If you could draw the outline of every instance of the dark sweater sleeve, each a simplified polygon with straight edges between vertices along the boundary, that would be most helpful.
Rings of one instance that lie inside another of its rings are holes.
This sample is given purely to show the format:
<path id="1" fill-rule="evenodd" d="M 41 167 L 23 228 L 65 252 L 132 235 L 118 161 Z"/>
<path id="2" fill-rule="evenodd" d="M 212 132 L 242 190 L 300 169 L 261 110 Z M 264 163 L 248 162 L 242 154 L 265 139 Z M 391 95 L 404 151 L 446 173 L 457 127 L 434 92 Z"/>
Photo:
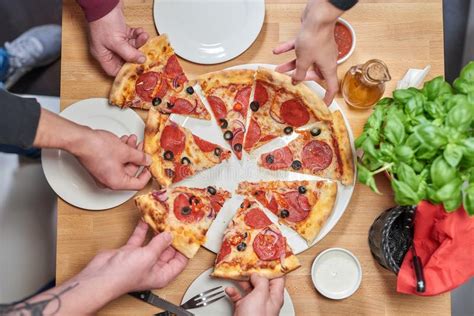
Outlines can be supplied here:
<path id="1" fill-rule="evenodd" d="M 108 14 L 119 2 L 119 0 L 76 0 L 83 10 L 85 14 L 87 21 L 90 22 L 97 20 Z"/>
<path id="2" fill-rule="evenodd" d="M 329 0 L 329 2 L 337 8 L 341 10 L 346 11 L 352 8 L 358 1 L 359 0 Z"/>
<path id="3" fill-rule="evenodd" d="M 2 89 L 0 89 L 0 106 L 1 110 L 0 119 L 0 144 L 13 145 L 25 148 L 31 147 L 34 141 L 39 122 L 41 110 L 40 104 L 35 99 L 29 98 L 23 98 L 9 93 Z"/>

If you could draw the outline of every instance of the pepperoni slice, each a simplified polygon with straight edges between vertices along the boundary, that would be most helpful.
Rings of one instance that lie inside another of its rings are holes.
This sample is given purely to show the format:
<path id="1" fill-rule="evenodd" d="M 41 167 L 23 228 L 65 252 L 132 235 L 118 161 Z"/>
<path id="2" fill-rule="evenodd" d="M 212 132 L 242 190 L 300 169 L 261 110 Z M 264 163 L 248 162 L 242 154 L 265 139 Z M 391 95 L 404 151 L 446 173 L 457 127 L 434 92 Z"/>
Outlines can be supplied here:
<path id="1" fill-rule="evenodd" d="M 299 222 L 305 219 L 309 216 L 310 207 L 309 202 L 306 196 L 301 194 L 297 191 L 291 191 L 293 192 L 288 192 L 284 194 L 284 198 L 287 203 L 288 207 L 289 216 L 284 219 L 290 222 Z"/>
<path id="2" fill-rule="evenodd" d="M 208 96 L 207 99 L 215 116 L 217 120 L 223 119 L 226 117 L 227 113 L 227 109 L 225 104 L 219 97 L 213 96 Z"/>
<path id="3" fill-rule="evenodd" d="M 167 125 L 163 130 L 160 140 L 160 144 L 163 149 L 173 152 L 175 157 L 179 155 L 183 152 L 185 145 L 185 135 L 183 131 L 175 124 Z"/>
<path id="4" fill-rule="evenodd" d="M 263 142 L 265 142 L 273 139 L 276 138 L 276 135 L 271 135 L 270 134 L 263 136 L 260 140 Z"/>
<path id="5" fill-rule="evenodd" d="M 267 208 L 271 211 L 276 214 L 278 211 L 278 204 L 276 199 L 272 196 L 269 203 L 268 202 Z"/>
<path id="6" fill-rule="evenodd" d="M 175 172 L 173 180 L 173 183 L 175 183 L 180 181 L 194 174 L 193 173 L 192 167 L 186 164 L 177 163 L 175 166 Z"/>
<path id="7" fill-rule="evenodd" d="M 285 169 L 291 166 L 293 159 L 293 154 L 287 145 L 286 147 L 279 148 L 269 153 L 261 155 L 261 160 L 264 167 L 273 170 Z"/>
<path id="8" fill-rule="evenodd" d="M 255 238 L 253 243 L 253 247 L 255 252 L 260 260 L 269 261 L 279 259 L 281 255 L 285 253 L 286 247 L 286 242 L 284 237 L 279 233 L 275 232 L 269 228 L 267 228 L 259 233 Z"/>
<path id="9" fill-rule="evenodd" d="M 280 116 L 283 121 L 288 124 L 295 127 L 299 127 L 305 125 L 309 121 L 310 117 L 308 110 L 297 100 L 293 99 L 284 102 L 281 106 L 280 111 Z"/>
<path id="10" fill-rule="evenodd" d="M 197 104 L 194 105 L 186 99 L 178 98 L 174 101 L 174 105 L 172 109 L 172 112 L 178 114 L 188 114 L 193 112 L 197 106 Z"/>
<path id="11" fill-rule="evenodd" d="M 216 259 L 216 264 L 222 261 L 225 257 L 231 253 L 231 246 L 227 239 L 225 240 L 224 240 L 221 246 L 221 248 Z"/>
<path id="12" fill-rule="evenodd" d="M 225 202 L 225 199 L 222 195 L 218 194 L 217 194 L 210 197 L 210 202 L 211 206 L 216 213 L 218 213 L 221 209 L 223 206 Z"/>
<path id="13" fill-rule="evenodd" d="M 249 86 L 243 88 L 238 91 L 235 97 L 235 101 L 238 102 L 242 105 L 242 109 L 240 111 L 244 118 L 245 117 L 246 117 L 249 104 L 249 102 L 251 91 L 251 87 Z"/>
<path id="14" fill-rule="evenodd" d="M 175 198 L 173 206 L 173 211 L 177 219 L 184 222 L 189 223 L 197 222 L 203 218 L 204 213 L 200 207 L 200 205 L 190 205 L 190 195 L 183 193 L 181 193 Z"/>
<path id="15" fill-rule="evenodd" d="M 244 219 L 244 222 L 250 227 L 256 229 L 260 229 L 266 227 L 272 223 L 262 210 L 258 208 L 254 208 L 246 212 Z"/>
<path id="16" fill-rule="evenodd" d="M 201 138 L 195 135 L 193 135 L 194 140 L 200 150 L 207 153 L 208 152 L 214 151 L 214 149 L 219 146 L 216 146 L 216 145 Z"/>
<path id="17" fill-rule="evenodd" d="M 161 80 L 160 84 L 154 89 L 155 95 L 152 97 L 156 97 L 163 98 L 166 94 L 168 90 L 168 85 L 166 80 Z"/>
<path id="18" fill-rule="evenodd" d="M 143 100 L 147 102 L 152 102 L 154 90 L 157 85 L 161 83 L 161 75 L 156 72 L 147 72 L 140 75 L 137 80 L 135 84 L 135 90 L 138 96 Z"/>
<path id="19" fill-rule="evenodd" d="M 305 145 L 302 151 L 302 161 L 303 167 L 309 169 L 313 172 L 321 171 L 327 168 L 331 164 L 333 157 L 333 152 L 331 148 L 327 143 L 320 141 L 316 140 L 312 140 Z"/>
<path id="20" fill-rule="evenodd" d="M 260 107 L 262 107 L 268 100 L 268 94 L 265 87 L 260 83 L 257 81 L 254 95 L 254 99 L 258 102 Z"/>
<path id="21" fill-rule="evenodd" d="M 250 121 L 245 142 L 245 147 L 244 145 L 245 150 L 249 151 L 260 139 L 261 135 L 261 130 L 259 124 L 252 118 Z"/>
<path id="22" fill-rule="evenodd" d="M 241 150 L 239 151 L 235 149 L 237 144 L 239 144 L 243 147 L 244 133 L 242 129 L 236 129 L 235 131 L 234 129 L 233 135 L 234 135 L 232 139 L 231 144 L 233 150 L 239 160 L 242 158 L 242 152 Z"/>
<path id="23" fill-rule="evenodd" d="M 166 66 L 165 65 L 164 71 L 170 78 L 174 78 L 184 73 L 180 65 L 176 56 L 177 55 L 172 55 L 168 60 Z"/>

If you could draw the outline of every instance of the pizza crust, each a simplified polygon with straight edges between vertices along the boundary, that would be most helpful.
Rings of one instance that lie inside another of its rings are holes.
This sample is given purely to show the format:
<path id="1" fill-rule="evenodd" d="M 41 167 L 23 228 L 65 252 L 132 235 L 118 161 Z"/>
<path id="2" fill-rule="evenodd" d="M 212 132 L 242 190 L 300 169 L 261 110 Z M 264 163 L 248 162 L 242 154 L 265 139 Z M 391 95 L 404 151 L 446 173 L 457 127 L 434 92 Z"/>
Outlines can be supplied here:
<path id="1" fill-rule="evenodd" d="M 204 93 L 207 95 L 217 88 L 224 87 L 228 86 L 232 84 L 239 85 L 252 85 L 254 80 L 255 74 L 255 70 L 238 69 L 240 70 L 224 70 L 205 74 L 198 78 L 198 82 L 199 82 Z"/>
<path id="2" fill-rule="evenodd" d="M 334 136 L 338 144 L 339 152 L 339 156 L 341 160 L 342 167 L 341 182 L 345 185 L 351 185 L 354 180 L 354 169 L 353 156 L 347 129 L 341 112 L 339 110 L 332 113 L 333 121 L 333 128 Z"/>

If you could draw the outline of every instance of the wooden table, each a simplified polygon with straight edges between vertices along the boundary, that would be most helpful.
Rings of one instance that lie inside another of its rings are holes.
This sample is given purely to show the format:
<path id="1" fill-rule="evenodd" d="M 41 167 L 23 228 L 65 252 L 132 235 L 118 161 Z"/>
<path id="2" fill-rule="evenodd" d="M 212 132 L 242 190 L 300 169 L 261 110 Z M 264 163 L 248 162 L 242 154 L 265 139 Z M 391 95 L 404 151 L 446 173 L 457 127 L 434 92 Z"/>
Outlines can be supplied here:
<path id="1" fill-rule="evenodd" d="M 395 275 L 379 266 L 372 258 L 367 242 L 368 230 L 373 221 L 379 213 L 394 204 L 388 182 L 380 178 L 382 195 L 376 195 L 363 185 L 357 185 L 350 204 L 344 215 L 332 231 L 320 243 L 298 256 L 303 266 L 288 276 L 287 286 L 298 315 L 335 314 L 362 314 L 387 315 L 416 314 L 445 315 L 450 313 L 450 294 L 427 298 L 397 294 Z M 432 66 L 430 76 L 443 74 L 444 61 L 443 48 L 442 0 L 361 0 L 357 6 L 343 16 L 355 27 L 357 35 L 357 47 L 353 56 L 338 69 L 340 79 L 350 66 L 374 58 L 380 58 L 388 64 L 393 80 L 388 85 L 388 95 L 408 68 L 422 68 L 428 64 Z M 101 212 L 91 212 L 80 210 L 59 199 L 58 210 L 57 281 L 61 282 L 79 272 L 99 250 L 119 247 L 127 240 L 138 219 L 138 213 L 131 201 L 113 209 Z M 106 76 L 88 53 L 86 26 L 80 9 L 73 0 L 64 0 L 63 13 L 63 34 L 61 84 L 61 105 L 63 109 L 74 102 L 91 97 L 107 97 L 113 79 Z M 254 63 L 278 63 L 288 60 L 289 56 L 272 56 L 272 49 L 277 43 L 292 38 L 299 30 L 299 18 L 307 0 L 267 0 L 265 23 L 257 40 L 246 52 L 237 58 L 224 64 L 205 66 L 181 62 L 190 78 L 203 73 L 239 64 Z M 320 296 L 313 287 L 310 277 L 310 268 L 313 260 L 318 253 L 329 247 L 344 247 L 353 252 L 360 260 L 363 271 L 362 287 L 351 297 L 342 301 L 333 301 Z M 211 266 L 215 255 L 203 248 L 189 264 L 184 272 L 166 288 L 156 292 L 161 296 L 176 303 L 180 302 L 185 290 L 200 273 Z M 125 0 L 125 11 L 127 22 L 133 26 L 142 26 L 152 35 L 156 34 L 152 16 L 152 0 Z M 125 315 L 139 314 L 150 315 L 158 310 L 129 297 L 125 296 L 107 305 L 102 314 Z M 337 101 L 344 109 L 355 135 L 359 135 L 370 111 L 355 111 L 348 108 L 340 97 Z"/>

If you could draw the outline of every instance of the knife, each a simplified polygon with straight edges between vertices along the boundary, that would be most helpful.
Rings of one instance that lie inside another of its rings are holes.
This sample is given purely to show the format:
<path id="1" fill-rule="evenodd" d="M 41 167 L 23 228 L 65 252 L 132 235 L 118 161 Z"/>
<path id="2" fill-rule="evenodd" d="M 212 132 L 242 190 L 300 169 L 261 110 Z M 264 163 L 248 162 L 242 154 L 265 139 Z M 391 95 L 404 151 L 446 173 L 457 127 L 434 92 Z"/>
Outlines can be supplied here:
<path id="1" fill-rule="evenodd" d="M 194 316 L 194 314 L 188 311 L 183 308 L 165 300 L 154 294 L 149 290 L 145 291 L 132 292 L 128 294 L 140 300 L 152 305 L 163 309 L 170 312 L 170 316 L 172 315 L 183 316 Z"/>

